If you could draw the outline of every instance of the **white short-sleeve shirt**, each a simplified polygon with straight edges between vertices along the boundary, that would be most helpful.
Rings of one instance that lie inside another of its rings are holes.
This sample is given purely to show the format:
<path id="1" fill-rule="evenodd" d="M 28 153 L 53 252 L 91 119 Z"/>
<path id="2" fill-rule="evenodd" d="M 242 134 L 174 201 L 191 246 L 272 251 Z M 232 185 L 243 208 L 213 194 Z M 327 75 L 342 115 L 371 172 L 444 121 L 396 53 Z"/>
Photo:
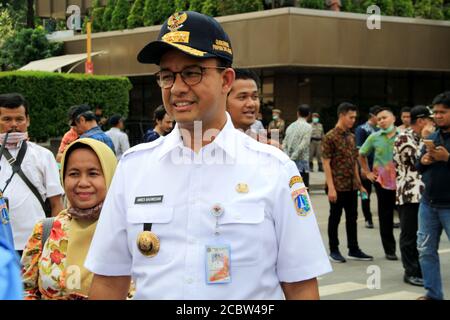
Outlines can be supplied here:
<path id="1" fill-rule="evenodd" d="M 13 234 L 15 250 L 23 250 L 36 222 L 46 217 L 45 213 L 36 197 L 27 186 L 19 175 L 15 174 L 3 195 L 9 199 L 9 212 Z M 27 150 L 21 165 L 22 170 L 39 192 L 43 200 L 58 195 L 65 194 L 61 185 L 59 171 L 56 161 L 52 153 L 47 149 L 31 142 L 27 142 Z M 0 181 L 0 187 L 3 189 L 12 172 L 12 168 L 3 155 L 1 160 Z M 10 150 L 11 156 L 16 157 L 19 150 Z"/>
<path id="2" fill-rule="evenodd" d="M 228 114 L 227 124 L 213 142 L 206 146 L 197 154 L 183 145 L 177 126 L 168 136 L 150 143 L 142 144 L 131 149 L 122 157 L 105 201 L 85 265 L 88 269 L 97 274 L 113 276 L 131 275 L 136 284 L 136 299 L 284 299 L 280 282 L 295 282 L 310 279 L 332 271 L 306 190 L 294 163 L 278 149 L 258 142 L 235 129 Z M 231 282 L 224 284 L 206 284 L 205 247 L 214 243 L 228 244 L 231 249 Z M 152 231 L 160 238 L 160 252 L 155 256 L 150 258 L 141 254 L 136 243 L 145 223 L 152 223 Z M 136 204 L 136 197 L 162 196 L 162 202 Z M 210 213 L 216 204 L 223 208 L 223 214 L 218 219 Z M 296 205 L 294 195 L 303 193 L 303 206 Z M 245 184 L 248 192 L 238 192 L 237 184 Z M 215 235 L 217 221 L 219 235 Z"/>

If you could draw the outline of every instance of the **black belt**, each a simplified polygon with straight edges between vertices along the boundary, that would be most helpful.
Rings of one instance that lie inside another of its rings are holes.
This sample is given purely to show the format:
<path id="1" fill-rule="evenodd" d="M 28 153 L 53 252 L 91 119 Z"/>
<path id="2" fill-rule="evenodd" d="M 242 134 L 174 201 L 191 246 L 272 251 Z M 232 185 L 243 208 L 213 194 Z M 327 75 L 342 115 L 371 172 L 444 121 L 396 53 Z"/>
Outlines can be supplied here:
<path id="1" fill-rule="evenodd" d="M 323 139 L 321 138 L 311 138 L 311 140 L 317 141 L 321 141 Z"/>

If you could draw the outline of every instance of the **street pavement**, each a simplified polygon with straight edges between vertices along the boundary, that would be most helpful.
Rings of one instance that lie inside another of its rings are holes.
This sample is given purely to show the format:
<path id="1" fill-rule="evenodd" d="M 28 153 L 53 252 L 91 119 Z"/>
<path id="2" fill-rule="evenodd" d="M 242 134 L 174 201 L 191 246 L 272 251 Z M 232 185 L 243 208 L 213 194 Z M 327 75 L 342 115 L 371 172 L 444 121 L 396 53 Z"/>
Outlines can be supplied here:
<path id="1" fill-rule="evenodd" d="M 364 217 L 358 202 L 358 240 L 360 248 L 367 254 L 374 256 L 374 261 L 355 261 L 349 260 L 345 263 L 336 263 L 332 262 L 333 272 L 326 274 L 319 278 L 319 288 L 322 300 L 413 300 L 425 293 L 423 288 L 403 283 L 403 270 L 398 242 L 401 229 L 394 229 L 394 233 L 397 243 L 397 251 L 398 261 L 390 261 L 385 259 L 380 237 L 376 201 L 376 195 L 372 192 L 371 201 L 371 206 L 375 229 L 367 229 L 364 225 Z M 310 172 L 311 199 L 325 246 L 329 254 L 327 230 L 329 210 L 329 203 L 324 191 L 325 178 L 323 173 Z M 439 248 L 444 294 L 445 298 L 450 298 L 450 243 L 444 231 Z M 340 250 L 343 256 L 347 257 L 347 245 L 345 227 L 345 215 L 343 212 L 339 229 Z M 398 216 L 395 214 L 394 221 L 398 222 Z"/>

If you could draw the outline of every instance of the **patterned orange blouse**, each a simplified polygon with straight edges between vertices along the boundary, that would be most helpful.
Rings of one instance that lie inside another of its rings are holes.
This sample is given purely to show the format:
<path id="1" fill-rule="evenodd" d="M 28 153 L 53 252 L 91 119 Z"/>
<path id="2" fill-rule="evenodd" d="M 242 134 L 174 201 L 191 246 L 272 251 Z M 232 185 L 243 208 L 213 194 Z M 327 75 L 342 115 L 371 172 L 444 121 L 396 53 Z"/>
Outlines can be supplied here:
<path id="1" fill-rule="evenodd" d="M 66 285 L 66 258 L 68 243 L 68 228 L 72 217 L 67 212 L 63 211 L 55 218 L 50 235 L 43 248 L 42 247 L 43 222 L 40 222 L 36 224 L 23 253 L 22 258 L 22 272 L 24 284 L 25 296 L 25 300 L 38 300 L 36 299 L 55 300 L 86 299 L 87 298 L 70 292 Z"/>

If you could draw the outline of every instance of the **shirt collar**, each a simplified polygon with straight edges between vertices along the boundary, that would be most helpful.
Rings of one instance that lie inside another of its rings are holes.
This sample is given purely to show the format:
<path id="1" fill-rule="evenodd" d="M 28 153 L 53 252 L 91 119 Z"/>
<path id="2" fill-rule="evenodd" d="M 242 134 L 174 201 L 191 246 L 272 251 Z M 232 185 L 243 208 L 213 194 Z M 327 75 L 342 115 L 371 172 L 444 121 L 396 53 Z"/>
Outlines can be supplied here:
<path id="1" fill-rule="evenodd" d="M 237 130 L 233 125 L 230 115 L 226 112 L 227 121 L 226 121 L 225 125 L 220 132 L 215 138 L 213 142 L 204 147 L 218 147 L 226 152 L 227 155 L 234 159 L 236 158 L 236 149 Z M 177 123 L 171 133 L 164 137 L 159 139 L 164 139 L 163 144 L 160 150 L 158 158 L 161 159 L 167 154 L 176 148 L 180 148 L 184 147 L 178 124 Z"/>

